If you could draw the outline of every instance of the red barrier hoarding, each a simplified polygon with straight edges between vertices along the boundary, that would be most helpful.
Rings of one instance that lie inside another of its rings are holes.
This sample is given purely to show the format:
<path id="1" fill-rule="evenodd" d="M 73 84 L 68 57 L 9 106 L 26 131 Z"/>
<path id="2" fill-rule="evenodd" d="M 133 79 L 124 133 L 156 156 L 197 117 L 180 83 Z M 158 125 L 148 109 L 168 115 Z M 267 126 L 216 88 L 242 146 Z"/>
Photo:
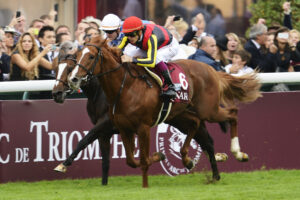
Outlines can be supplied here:
<path id="1" fill-rule="evenodd" d="M 93 127 L 86 113 L 86 99 L 71 99 L 62 104 L 57 104 L 51 100 L 5 101 L 0 101 L 0 182 L 23 180 L 28 181 L 75 178 L 101 177 L 101 155 L 97 141 L 90 145 L 80 153 L 66 174 L 61 174 L 53 171 L 54 167 L 66 159 L 81 138 Z M 287 93 L 265 93 L 264 97 L 251 104 L 240 106 L 239 115 L 239 131 L 241 150 L 249 154 L 250 158 L 249 162 L 243 163 L 237 162 L 230 153 L 230 133 L 222 134 L 217 124 L 209 124 L 208 129 L 214 139 L 216 152 L 226 152 L 229 156 L 229 161 L 219 164 L 220 171 L 246 171 L 264 168 L 300 168 L 299 152 L 300 134 L 300 125 L 299 121 L 300 109 L 299 102 L 300 92 L 289 92 Z M 166 160 L 153 164 L 150 168 L 149 174 L 163 174 L 176 175 L 190 172 L 181 164 L 179 149 L 185 136 L 176 129 L 165 124 L 151 129 L 151 152 L 160 151 L 166 153 Z M 120 175 L 141 174 L 140 169 L 132 169 L 126 165 L 124 148 L 119 135 L 114 135 L 111 140 L 111 154 L 110 175 Z M 197 144 L 192 140 L 189 155 L 199 161 L 195 170 L 210 169 L 208 161 Z M 135 158 L 139 157 L 138 147 L 135 152 Z"/>

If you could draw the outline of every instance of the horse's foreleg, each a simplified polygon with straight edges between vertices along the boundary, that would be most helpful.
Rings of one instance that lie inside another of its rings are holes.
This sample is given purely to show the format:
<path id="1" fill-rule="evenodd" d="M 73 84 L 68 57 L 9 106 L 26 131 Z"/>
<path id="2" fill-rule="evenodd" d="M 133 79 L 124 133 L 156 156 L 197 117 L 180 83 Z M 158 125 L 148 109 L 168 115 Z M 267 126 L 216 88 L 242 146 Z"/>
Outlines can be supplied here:
<path id="1" fill-rule="evenodd" d="M 110 164 L 110 139 L 112 135 L 113 134 L 109 134 L 99 138 L 99 142 L 102 158 L 102 185 L 107 185 L 108 183 L 108 176 Z"/>
<path id="2" fill-rule="evenodd" d="M 67 167 L 71 165 L 73 161 L 77 156 L 81 150 L 85 149 L 88 145 L 98 138 L 99 134 L 97 134 L 96 127 L 95 127 L 89 131 L 89 133 L 80 140 L 75 149 L 72 153 L 64 162 L 60 164 L 56 167 L 53 169 L 56 171 L 65 173 L 67 171 Z"/>
<path id="3" fill-rule="evenodd" d="M 142 185 L 144 188 L 148 187 L 148 171 L 149 167 L 152 163 L 153 162 L 153 158 L 149 158 L 150 144 L 150 127 L 145 125 L 141 125 L 138 130 L 138 136 L 140 148 L 140 159 L 143 181 Z"/>
<path id="4" fill-rule="evenodd" d="M 124 146 L 126 154 L 126 161 L 127 165 L 128 165 L 133 168 L 136 168 L 140 166 L 140 162 L 134 159 L 134 153 L 135 147 L 134 138 L 134 134 L 130 133 L 125 133 L 122 131 L 120 131 L 120 133 Z"/>

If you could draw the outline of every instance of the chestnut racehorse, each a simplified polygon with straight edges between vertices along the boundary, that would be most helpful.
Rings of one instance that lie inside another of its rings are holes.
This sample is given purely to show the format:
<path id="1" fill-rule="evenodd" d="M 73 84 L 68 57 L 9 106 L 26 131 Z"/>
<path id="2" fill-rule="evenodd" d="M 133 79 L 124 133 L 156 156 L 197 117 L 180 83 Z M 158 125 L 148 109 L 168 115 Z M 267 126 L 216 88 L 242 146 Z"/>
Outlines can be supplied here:
<path id="1" fill-rule="evenodd" d="M 69 77 L 69 82 L 73 88 L 79 88 L 82 81 L 90 79 L 95 76 L 99 79 L 108 100 L 110 116 L 116 126 L 119 130 L 125 147 L 127 164 L 132 167 L 141 167 L 143 178 L 143 187 L 148 187 L 148 168 L 154 162 L 160 161 L 163 157 L 158 152 L 149 157 L 150 140 L 150 129 L 156 121 L 163 101 L 159 98 L 161 89 L 151 77 L 145 81 L 145 69 L 133 64 L 122 64 L 120 59 L 121 51 L 117 49 L 108 47 L 107 42 L 100 37 L 93 38 L 90 44 L 86 44 L 82 50 L 77 54 L 77 64 Z M 233 115 L 226 109 L 219 106 L 222 105 L 232 104 L 236 100 L 240 102 L 254 102 L 260 95 L 259 91 L 260 85 L 255 74 L 246 75 L 239 77 L 234 77 L 225 73 L 217 72 L 211 67 L 205 64 L 192 60 L 179 60 L 174 62 L 184 70 L 186 77 L 185 81 L 189 84 L 189 103 L 174 103 L 168 117 L 165 122 L 177 128 L 188 135 L 181 150 L 182 160 L 185 167 L 191 169 L 194 165 L 193 161 L 188 156 L 188 148 L 192 138 L 198 138 L 203 144 L 207 144 L 207 149 L 213 170 L 213 179 L 218 180 L 220 177 L 215 162 L 215 156 L 210 154 L 214 151 L 209 139 L 209 135 L 203 130 L 205 120 L 213 122 L 230 121 Z M 134 147 L 133 133 L 137 133 L 140 146 L 140 162 L 134 159 L 133 155 Z"/>
<path id="2" fill-rule="evenodd" d="M 110 161 L 110 139 L 113 135 L 119 132 L 114 128 L 112 123 L 108 115 L 108 106 L 105 99 L 106 99 L 105 95 L 98 82 L 96 78 L 85 85 L 82 86 L 82 91 L 88 97 L 87 104 L 87 111 L 90 118 L 92 122 L 95 126 L 89 131 L 87 135 L 80 140 L 75 149 L 72 153 L 63 163 L 58 165 L 54 170 L 61 172 L 66 172 L 68 166 L 70 166 L 81 150 L 85 149 L 86 147 L 97 139 L 98 139 L 100 147 L 102 158 L 102 185 L 107 185 L 108 181 L 108 176 Z M 69 54 L 69 48 L 65 48 L 70 44 L 64 42 L 61 47 L 60 52 L 58 58 L 58 66 L 56 72 L 56 81 L 52 91 L 53 99 L 58 103 L 63 103 L 65 99 L 66 95 L 72 91 L 69 87 L 67 80 L 67 77 L 69 73 L 74 67 L 76 63 L 76 56 L 73 54 Z"/>

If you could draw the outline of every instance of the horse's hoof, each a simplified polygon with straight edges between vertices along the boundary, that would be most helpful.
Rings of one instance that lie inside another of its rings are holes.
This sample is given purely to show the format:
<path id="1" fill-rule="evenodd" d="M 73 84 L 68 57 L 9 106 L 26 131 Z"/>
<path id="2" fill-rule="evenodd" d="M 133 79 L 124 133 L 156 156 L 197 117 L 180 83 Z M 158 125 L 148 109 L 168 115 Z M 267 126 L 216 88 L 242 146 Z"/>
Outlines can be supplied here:
<path id="1" fill-rule="evenodd" d="M 246 162 L 250 159 L 249 158 L 248 154 L 244 153 L 243 154 L 241 161 L 242 162 Z"/>
<path id="2" fill-rule="evenodd" d="M 160 152 L 155 152 L 154 154 L 153 152 L 153 157 L 155 157 L 154 160 L 156 162 L 162 161 L 166 158 L 164 154 Z M 159 160 L 156 159 L 157 157 L 158 159 Z"/>
<path id="3" fill-rule="evenodd" d="M 213 181 L 219 181 L 221 177 L 220 176 L 218 173 L 217 175 L 213 175 Z"/>
<path id="4" fill-rule="evenodd" d="M 225 153 L 216 153 L 215 156 L 216 161 L 219 162 L 224 162 L 228 160 L 228 155 Z"/>
<path id="5" fill-rule="evenodd" d="M 186 166 L 186 168 L 190 170 L 194 168 L 195 166 L 195 165 L 194 161 L 190 160 Z"/>
<path id="6" fill-rule="evenodd" d="M 239 156 L 236 156 L 236 159 L 241 162 L 246 162 L 250 159 L 249 158 L 248 154 L 241 152 L 237 155 Z"/>
<path id="7" fill-rule="evenodd" d="M 65 165 L 61 164 L 59 164 L 55 169 L 54 167 L 54 171 L 65 173 L 66 173 L 67 169 L 67 167 Z"/>

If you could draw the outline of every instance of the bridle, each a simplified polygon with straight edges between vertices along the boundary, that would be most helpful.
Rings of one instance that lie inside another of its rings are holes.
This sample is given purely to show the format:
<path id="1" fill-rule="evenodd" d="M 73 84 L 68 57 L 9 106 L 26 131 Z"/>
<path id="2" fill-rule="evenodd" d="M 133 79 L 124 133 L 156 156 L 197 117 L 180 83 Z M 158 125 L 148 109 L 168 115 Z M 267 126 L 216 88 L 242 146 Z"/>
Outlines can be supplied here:
<path id="1" fill-rule="evenodd" d="M 94 75 L 94 71 L 97 64 L 99 60 L 100 57 L 100 68 L 102 71 L 103 59 L 103 55 L 101 47 L 98 46 L 93 44 L 88 43 L 84 45 L 87 46 L 91 46 L 96 48 L 98 52 L 97 51 L 97 56 L 95 59 L 91 69 L 88 69 L 83 65 L 79 63 L 76 64 L 81 68 L 86 71 L 87 75 L 81 80 L 87 81 L 91 80 L 95 75 L 98 78 L 108 74 L 115 71 L 119 70 L 122 66 L 122 64 L 119 64 L 119 66 L 108 71 L 104 72 Z M 127 75 L 128 70 L 125 70 L 125 72 L 120 89 L 116 97 L 114 102 L 112 114 L 114 115 L 117 102 L 118 102 L 120 96 L 125 84 L 125 82 Z"/>
<path id="2" fill-rule="evenodd" d="M 63 62 L 64 61 L 70 60 L 74 62 L 74 66 L 75 66 L 77 62 L 76 57 L 76 55 L 72 54 L 66 54 L 66 55 L 59 58 L 59 63 Z M 56 81 L 60 82 L 69 89 L 67 92 L 71 92 L 72 91 L 69 86 L 68 82 L 60 79 L 56 79 Z M 68 67 L 68 72 L 71 72 L 72 70 L 72 68 L 70 67 Z"/>

